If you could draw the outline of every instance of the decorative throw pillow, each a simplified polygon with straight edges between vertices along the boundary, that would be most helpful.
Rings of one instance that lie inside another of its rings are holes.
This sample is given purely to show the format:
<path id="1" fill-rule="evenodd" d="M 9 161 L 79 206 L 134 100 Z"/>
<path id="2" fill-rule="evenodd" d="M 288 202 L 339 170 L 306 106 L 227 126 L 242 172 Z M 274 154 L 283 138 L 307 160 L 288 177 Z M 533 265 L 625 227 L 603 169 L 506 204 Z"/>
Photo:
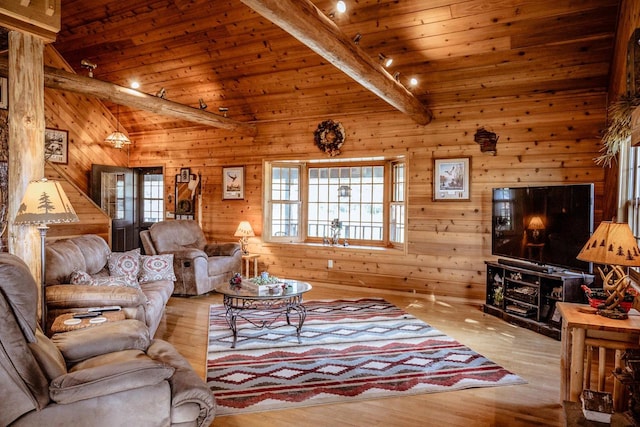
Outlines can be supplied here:
<path id="1" fill-rule="evenodd" d="M 129 275 L 137 278 L 139 271 L 140 248 L 126 252 L 117 252 L 111 253 L 108 259 L 109 276 L 122 276 Z"/>
<path id="2" fill-rule="evenodd" d="M 162 255 L 155 255 L 151 256 L 143 255 L 140 256 L 140 273 L 138 278 L 141 283 L 160 280 L 168 280 L 173 281 L 177 280 L 173 268 L 173 254 L 166 254 Z"/>
<path id="3" fill-rule="evenodd" d="M 114 286 L 123 287 L 140 288 L 138 282 L 134 276 L 128 275 L 124 275 L 120 276 L 116 276 L 104 277 L 93 278 L 90 284 L 94 286 Z"/>
<path id="4" fill-rule="evenodd" d="M 70 284 L 81 285 L 91 285 L 92 283 L 92 278 L 87 272 L 80 270 L 75 270 L 71 273 L 69 281 Z"/>

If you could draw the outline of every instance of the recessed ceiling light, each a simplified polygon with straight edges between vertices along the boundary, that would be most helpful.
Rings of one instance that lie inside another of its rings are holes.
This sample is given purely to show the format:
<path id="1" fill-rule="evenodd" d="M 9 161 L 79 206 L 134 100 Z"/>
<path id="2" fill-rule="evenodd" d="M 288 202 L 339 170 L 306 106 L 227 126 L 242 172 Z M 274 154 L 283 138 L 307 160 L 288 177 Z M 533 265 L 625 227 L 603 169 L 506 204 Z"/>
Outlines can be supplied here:
<path id="1" fill-rule="evenodd" d="M 413 77 L 410 80 L 410 84 L 411 86 L 415 86 L 419 83 L 418 82 L 417 78 Z"/>
<path id="2" fill-rule="evenodd" d="M 130 87 L 134 89 L 138 89 L 140 86 L 139 82 L 135 81 L 132 81 L 130 85 Z"/>
<path id="3" fill-rule="evenodd" d="M 336 6 L 336 10 L 340 13 L 344 13 L 346 10 L 346 5 L 344 1 L 341 0 L 337 2 Z"/>

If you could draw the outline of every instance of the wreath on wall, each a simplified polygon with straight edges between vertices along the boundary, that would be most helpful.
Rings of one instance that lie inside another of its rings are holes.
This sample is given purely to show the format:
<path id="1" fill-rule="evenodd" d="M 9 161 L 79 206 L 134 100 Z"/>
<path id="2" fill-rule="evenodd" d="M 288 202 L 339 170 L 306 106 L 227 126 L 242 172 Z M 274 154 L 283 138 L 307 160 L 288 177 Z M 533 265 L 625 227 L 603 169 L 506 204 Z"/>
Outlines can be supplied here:
<path id="1" fill-rule="evenodd" d="M 327 154 L 331 157 L 341 154 L 340 150 L 345 140 L 346 136 L 344 128 L 341 123 L 331 120 L 325 120 L 319 124 L 314 133 L 314 140 L 319 149 Z"/>

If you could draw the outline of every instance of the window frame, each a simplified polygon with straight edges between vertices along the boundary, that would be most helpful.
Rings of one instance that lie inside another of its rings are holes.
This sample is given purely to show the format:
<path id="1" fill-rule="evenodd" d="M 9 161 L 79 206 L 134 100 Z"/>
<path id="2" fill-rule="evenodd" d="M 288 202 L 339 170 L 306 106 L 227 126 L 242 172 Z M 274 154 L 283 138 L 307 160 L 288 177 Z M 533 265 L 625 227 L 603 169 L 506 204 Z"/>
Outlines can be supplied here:
<path id="1" fill-rule="evenodd" d="M 381 241 L 348 239 L 350 247 L 375 247 L 399 249 L 406 249 L 407 242 L 408 180 L 408 161 L 404 156 L 387 159 L 380 158 L 362 159 L 310 160 L 263 160 L 263 242 L 268 243 L 286 243 L 319 244 L 324 243 L 322 237 L 308 237 L 309 181 L 309 170 L 313 168 L 320 168 L 327 167 L 331 168 L 355 166 L 360 167 L 371 165 L 384 166 L 383 211 L 383 228 Z M 290 203 L 297 206 L 300 220 L 298 236 L 272 236 L 272 210 L 273 206 L 272 193 L 272 176 L 274 167 L 298 168 L 300 184 L 299 197 L 297 201 Z M 391 220 L 390 215 L 393 196 L 394 168 L 396 164 L 404 164 L 404 179 L 402 185 L 402 192 L 404 196 L 402 213 L 403 242 L 394 242 L 390 240 L 390 234 Z"/>

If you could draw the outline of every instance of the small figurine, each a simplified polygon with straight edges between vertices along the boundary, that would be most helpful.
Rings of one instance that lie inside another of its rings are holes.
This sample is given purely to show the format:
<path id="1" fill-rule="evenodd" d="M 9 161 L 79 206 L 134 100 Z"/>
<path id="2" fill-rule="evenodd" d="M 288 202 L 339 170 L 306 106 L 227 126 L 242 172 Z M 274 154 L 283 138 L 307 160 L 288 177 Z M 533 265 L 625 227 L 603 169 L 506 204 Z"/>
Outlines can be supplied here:
<path id="1" fill-rule="evenodd" d="M 230 285 L 235 286 L 240 286 L 242 282 L 242 277 L 240 273 L 234 273 L 233 277 L 229 280 Z"/>

